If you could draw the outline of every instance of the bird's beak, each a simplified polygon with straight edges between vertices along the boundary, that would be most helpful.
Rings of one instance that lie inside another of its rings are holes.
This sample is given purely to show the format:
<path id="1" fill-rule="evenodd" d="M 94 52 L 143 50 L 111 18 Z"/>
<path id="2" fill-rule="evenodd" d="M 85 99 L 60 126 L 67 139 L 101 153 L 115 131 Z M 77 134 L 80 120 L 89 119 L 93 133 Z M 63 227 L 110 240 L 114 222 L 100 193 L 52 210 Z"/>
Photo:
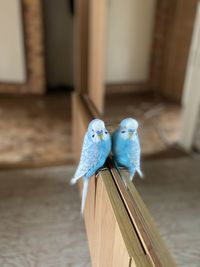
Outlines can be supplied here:
<path id="1" fill-rule="evenodd" d="M 133 132 L 129 132 L 128 135 L 130 140 L 132 138 L 133 134 Z"/>
<path id="2" fill-rule="evenodd" d="M 98 135 L 101 141 L 102 140 L 104 139 L 103 134 L 104 133 L 99 133 Z"/>

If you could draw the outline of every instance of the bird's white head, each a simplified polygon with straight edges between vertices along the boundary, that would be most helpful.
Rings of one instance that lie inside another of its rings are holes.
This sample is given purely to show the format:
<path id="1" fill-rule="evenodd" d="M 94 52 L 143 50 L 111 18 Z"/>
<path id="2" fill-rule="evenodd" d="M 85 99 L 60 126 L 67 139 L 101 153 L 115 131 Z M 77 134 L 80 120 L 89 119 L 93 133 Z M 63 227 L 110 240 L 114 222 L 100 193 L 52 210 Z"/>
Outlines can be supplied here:
<path id="1" fill-rule="evenodd" d="M 122 139 L 129 140 L 133 140 L 137 138 L 137 134 L 138 124 L 137 120 L 136 120 L 132 118 L 127 118 L 123 120 L 122 120 L 120 124 L 119 133 Z"/>
<path id="2" fill-rule="evenodd" d="M 92 140 L 92 141 L 97 143 L 101 141 L 106 140 L 109 138 L 109 133 L 105 127 L 105 123 L 101 120 L 99 119 L 95 119 L 91 121 L 88 128 L 88 132 Z"/>

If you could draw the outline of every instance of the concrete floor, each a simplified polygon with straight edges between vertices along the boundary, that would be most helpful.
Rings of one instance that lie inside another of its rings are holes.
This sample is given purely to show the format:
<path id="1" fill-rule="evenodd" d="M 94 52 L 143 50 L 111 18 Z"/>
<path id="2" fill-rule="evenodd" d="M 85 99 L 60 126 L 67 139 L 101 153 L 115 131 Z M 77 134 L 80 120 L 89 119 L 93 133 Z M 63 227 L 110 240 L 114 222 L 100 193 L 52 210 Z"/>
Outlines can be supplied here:
<path id="1" fill-rule="evenodd" d="M 200 156 L 196 156 L 196 158 L 187 158 L 164 160 L 145 161 L 143 165 L 144 173 L 146 177 L 144 180 L 138 179 L 135 182 L 137 188 L 154 218 L 157 225 L 161 233 L 177 263 L 178 266 L 185 267 L 200 267 L 200 203 Z"/>
<path id="2" fill-rule="evenodd" d="M 70 94 L 62 93 L 58 94 L 50 94 L 46 96 L 22 96 L 18 97 L 10 96 L 0 96 L 0 167 L 27 166 L 41 166 L 45 165 L 49 166 L 53 165 L 69 163 L 73 162 L 73 157 L 71 145 L 71 111 Z M 176 142 L 179 133 L 180 123 L 180 106 L 175 104 L 164 101 L 151 95 L 118 94 L 106 97 L 105 110 L 105 119 L 109 129 L 113 130 L 124 117 L 132 116 L 138 119 L 140 123 L 139 131 L 141 142 L 143 155 L 147 156 L 165 151 Z"/>
<path id="3" fill-rule="evenodd" d="M 78 191 L 75 187 L 70 187 L 67 182 L 72 175 L 74 167 L 53 167 L 49 168 L 5 171 L 0 171 L 0 212 L 1 216 L 0 223 L 0 266 L 3 267 L 48 267 L 90 267 L 90 261 L 84 226 L 80 213 L 80 203 Z M 199 177 L 200 169 L 200 158 L 191 158 L 190 157 L 173 160 L 146 161 L 142 164 L 145 175 L 145 180 L 137 179 L 134 181 L 146 204 L 154 218 L 159 229 L 178 265 L 182 267 L 200 267 L 200 233 L 199 229 L 200 223 L 200 181 Z"/>
<path id="4" fill-rule="evenodd" d="M 0 181 L 1 185 L 0 190 L 0 267 L 90 267 L 90 260 L 83 221 L 80 215 L 80 203 L 77 189 L 68 185 L 68 182 L 73 173 L 73 168 L 69 167 L 57 167 L 43 169 L 8 171 L 0 171 Z"/>

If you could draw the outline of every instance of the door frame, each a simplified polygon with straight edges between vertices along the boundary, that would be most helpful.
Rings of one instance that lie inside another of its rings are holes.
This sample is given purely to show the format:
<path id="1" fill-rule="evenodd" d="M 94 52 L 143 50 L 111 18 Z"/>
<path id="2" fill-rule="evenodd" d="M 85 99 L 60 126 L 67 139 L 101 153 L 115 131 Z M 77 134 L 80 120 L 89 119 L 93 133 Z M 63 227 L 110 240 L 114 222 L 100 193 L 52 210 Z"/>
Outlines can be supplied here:
<path id="1" fill-rule="evenodd" d="M 187 69 L 182 100 L 182 106 L 181 125 L 181 129 L 178 143 L 186 150 L 191 150 L 194 143 L 195 134 L 197 123 L 199 119 L 200 113 L 200 90 L 199 86 L 200 82 L 200 1 L 197 6 L 197 10 L 196 17 L 194 27 L 192 39 L 190 51 L 187 67 Z"/>

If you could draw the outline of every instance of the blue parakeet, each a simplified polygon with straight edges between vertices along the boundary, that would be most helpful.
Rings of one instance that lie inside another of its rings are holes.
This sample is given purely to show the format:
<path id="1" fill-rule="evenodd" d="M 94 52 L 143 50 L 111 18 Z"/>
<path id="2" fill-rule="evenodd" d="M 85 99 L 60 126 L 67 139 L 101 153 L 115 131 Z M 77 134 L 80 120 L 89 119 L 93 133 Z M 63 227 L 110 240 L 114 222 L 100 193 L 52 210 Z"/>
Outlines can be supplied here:
<path id="1" fill-rule="evenodd" d="M 130 180 L 132 180 L 136 171 L 138 174 L 142 177 L 144 176 L 143 175 L 140 168 L 140 146 L 139 139 L 137 131 L 138 127 L 138 123 L 135 119 L 131 118 L 127 118 L 123 120 L 122 120 L 117 130 L 113 133 L 112 138 L 112 147 L 113 159 L 115 163 L 118 167 L 121 166 L 127 168 L 130 174 Z"/>
<path id="2" fill-rule="evenodd" d="M 74 176 L 71 180 L 71 184 L 75 184 L 82 176 L 83 180 L 82 202 L 81 207 L 81 213 L 83 213 L 84 208 L 86 199 L 89 181 L 90 177 L 96 173 L 97 170 L 103 166 L 111 150 L 111 139 L 110 135 L 108 131 L 105 127 L 105 125 L 103 121 L 99 119 L 93 119 L 89 124 L 88 129 L 85 135 L 83 143 L 80 161 Z"/>

